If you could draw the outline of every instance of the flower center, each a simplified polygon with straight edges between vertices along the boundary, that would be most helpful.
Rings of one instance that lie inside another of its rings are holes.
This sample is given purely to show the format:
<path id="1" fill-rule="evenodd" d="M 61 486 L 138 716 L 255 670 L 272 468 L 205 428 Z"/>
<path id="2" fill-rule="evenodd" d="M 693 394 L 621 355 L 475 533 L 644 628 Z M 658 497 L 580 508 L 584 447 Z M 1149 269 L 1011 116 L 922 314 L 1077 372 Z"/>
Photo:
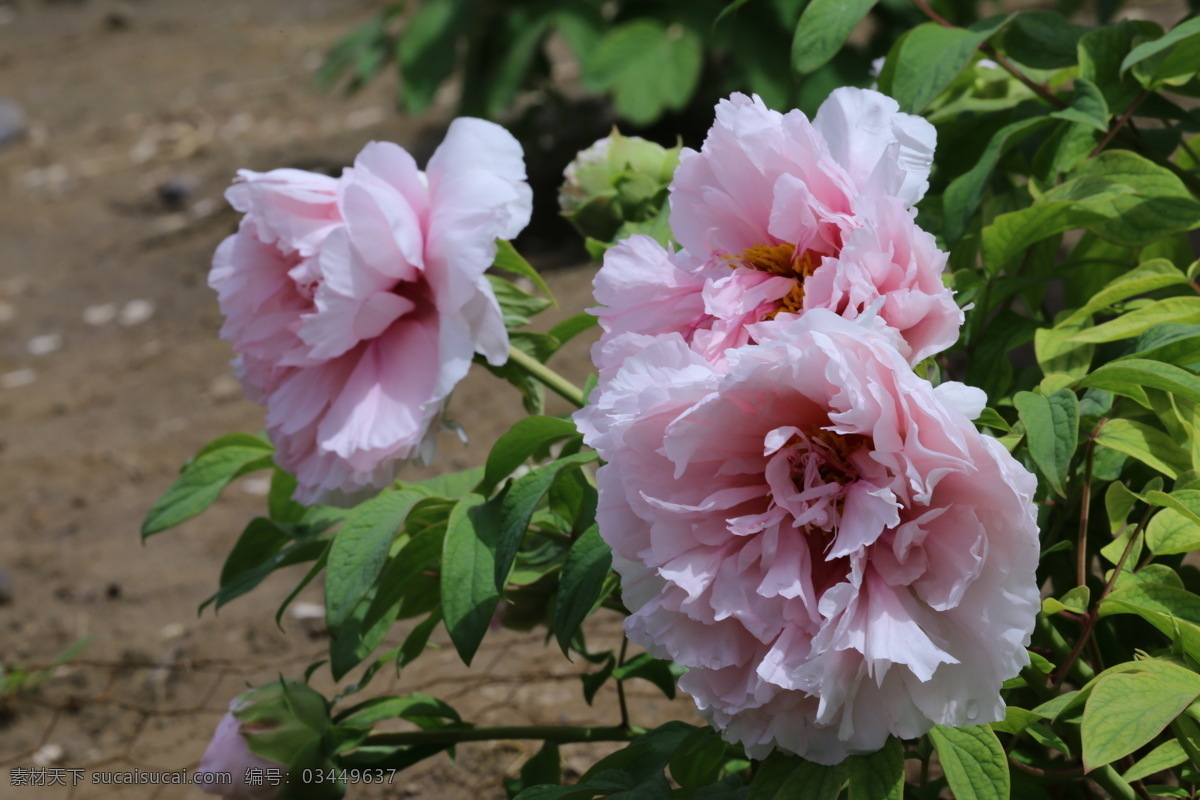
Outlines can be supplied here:
<path id="1" fill-rule="evenodd" d="M 799 313 L 802 309 L 804 294 L 804 280 L 814 272 L 821 263 L 821 256 L 808 249 L 797 254 L 794 244 L 784 242 L 776 245 L 755 245 L 731 257 L 734 266 L 740 266 L 778 276 L 792 278 L 797 282 L 794 287 L 780 300 L 777 308 L 766 315 L 765 319 L 773 319 L 778 312 Z"/>
<path id="2" fill-rule="evenodd" d="M 838 528 L 843 512 L 847 487 L 860 479 L 859 471 L 852 456 L 865 445 L 864 437 L 843 435 L 822 429 L 803 431 L 796 428 L 783 428 L 772 432 L 773 443 L 768 445 L 770 461 L 766 471 L 773 503 L 787 511 L 793 518 L 793 526 L 820 533 L 834 533 Z"/>

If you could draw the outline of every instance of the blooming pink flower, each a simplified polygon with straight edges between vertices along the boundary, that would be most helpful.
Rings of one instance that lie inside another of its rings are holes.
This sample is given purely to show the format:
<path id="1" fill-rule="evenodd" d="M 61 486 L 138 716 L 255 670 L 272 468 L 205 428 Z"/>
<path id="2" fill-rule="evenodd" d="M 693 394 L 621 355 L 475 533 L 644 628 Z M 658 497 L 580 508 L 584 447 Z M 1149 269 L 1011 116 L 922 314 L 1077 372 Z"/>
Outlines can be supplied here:
<path id="1" fill-rule="evenodd" d="M 679 684 L 727 739 L 743 743 L 751 757 L 763 757 L 775 746 L 825 765 L 880 748 L 888 736 L 917 737 L 935 724 L 972 726 L 1004 718 L 999 686 L 1027 663 L 1026 650 L 1038 606 L 1035 480 L 996 440 L 979 433 L 971 422 L 985 404 L 981 391 L 951 382 L 935 387 L 915 374 L 896 349 L 898 333 L 870 313 L 853 322 L 820 307 L 791 320 L 749 326 L 756 343 L 731 350 L 721 366 L 711 363 L 676 334 L 614 336 L 603 345 L 610 365 L 589 405 L 574 416 L 586 439 L 608 463 L 599 472 L 599 527 L 621 576 L 629 637 L 652 653 L 690 668 Z"/>
<path id="2" fill-rule="evenodd" d="M 228 773 L 232 780 L 228 783 L 204 778 L 209 776 L 202 776 L 198 785 L 203 792 L 237 800 L 267 800 L 276 796 L 278 788 L 268 784 L 247 784 L 246 774 L 249 769 L 282 771 L 285 766 L 259 756 L 251 751 L 241 731 L 241 723 L 233 713 L 240 708 L 239 697 L 230 702 L 230 710 L 221 720 L 197 768 L 197 773 Z"/>
<path id="3" fill-rule="evenodd" d="M 497 238 L 512 239 L 528 222 L 532 204 L 519 143 L 502 128 L 480 119 L 457 119 L 422 174 L 407 151 L 392 143 L 370 142 L 338 179 L 296 170 L 244 171 L 226 197 L 245 216 L 238 231 L 218 247 L 209 281 L 227 318 L 221 332 L 239 354 L 235 365 L 250 397 L 267 406 L 267 424 L 279 464 L 299 478 L 298 501 L 326 501 L 389 483 L 400 460 L 431 457 L 436 424 L 452 388 L 465 374 L 476 351 L 494 365 L 507 360 L 508 340 L 497 301 L 484 273 L 494 260 Z"/>
<path id="4" fill-rule="evenodd" d="M 646 236 L 633 237 L 609 251 L 596 279 L 597 299 L 607 307 L 596 311 L 607 334 L 675 330 L 708 359 L 719 363 L 725 350 L 750 342 L 749 325 L 824 307 L 852 319 L 883 298 L 879 316 L 904 336 L 897 346 L 913 364 L 955 342 L 964 317 L 940 279 L 947 259 L 930 236 L 915 225 L 911 206 L 924 194 L 935 141 L 934 127 L 921 118 L 899 112 L 895 100 L 868 90 L 841 88 L 832 93 L 811 122 L 799 110 L 783 115 L 766 108 L 759 99 L 737 94 L 717 105 L 716 120 L 700 152 L 685 149 L 670 189 L 671 229 L 683 250 L 670 254 Z M 649 316 L 637 311 L 653 303 L 657 313 Z"/>

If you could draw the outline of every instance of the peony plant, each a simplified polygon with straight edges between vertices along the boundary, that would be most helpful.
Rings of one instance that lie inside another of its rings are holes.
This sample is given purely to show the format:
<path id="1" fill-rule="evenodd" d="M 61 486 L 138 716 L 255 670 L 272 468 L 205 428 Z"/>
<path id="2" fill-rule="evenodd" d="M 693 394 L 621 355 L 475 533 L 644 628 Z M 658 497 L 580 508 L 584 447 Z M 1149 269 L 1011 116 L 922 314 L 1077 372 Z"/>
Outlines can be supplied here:
<path id="1" fill-rule="evenodd" d="M 878 89 L 835 88 L 812 116 L 737 92 L 720 101 L 703 144 L 677 152 L 613 133 L 565 169 L 562 208 L 593 242 L 596 306 L 540 333 L 527 326 L 552 301 L 547 286 L 511 243 L 530 218 L 531 199 L 520 144 L 495 123 L 461 117 L 423 171 L 399 145 L 371 142 L 339 179 L 291 170 L 241 174 L 227 198 L 245 217 L 217 252 L 210 275 L 246 394 L 266 406 L 266 435 L 230 434 L 202 449 L 145 518 L 144 537 L 201 513 L 232 479 L 258 469 L 273 474 L 267 515 L 250 522 L 232 551 L 210 603 L 229 603 L 284 566 L 311 564 L 299 587 L 323 575 L 331 678 L 344 687 L 330 699 L 295 677 L 235 697 L 200 765 L 204 771 L 285 772 L 284 785 L 207 786 L 227 796 L 351 797 L 363 777 L 402 769 L 468 741 L 533 738 L 546 744 L 505 787 L 510 798 L 832 799 L 1195 797 L 1200 776 L 1200 576 L 1188 557 L 1200 544 L 1200 264 L 1189 232 L 1200 227 L 1200 121 L 1178 97 L 1199 95 L 1200 19 L 1167 31 L 1131 20 L 1086 29 L 1046 10 L 1007 14 L 960 27 L 920 1 L 928 20 L 900 35 L 878 72 Z M 443 700 L 419 693 L 372 697 L 371 680 L 388 663 L 403 671 L 443 625 L 463 663 L 503 624 L 544 626 L 565 657 L 578 656 L 586 699 L 612 680 L 621 699 L 610 726 L 474 726 Z M 510 382 L 529 414 L 495 442 L 484 465 L 419 483 L 403 480 L 405 462 L 433 459 L 435 434 L 451 424 L 450 392 L 473 363 Z M 646 730 L 619 688 L 637 677 L 691 696 L 707 726 L 677 720 Z M 800 16 L 796 70 L 820 68 L 851 32 L 832 3 L 813 0 Z M 549 365 L 564 343 L 598 325 L 594 379 L 576 387 Z M 600 740 L 624 745 L 563 786 L 558 746 Z M 601 606 L 624 614 L 628 646 L 593 652 L 586 621 Z M 545 388 L 579 407 L 571 415 L 544 414 Z M 402 647 L 375 653 L 398 619 L 410 620 Z M 408 730 L 376 730 L 397 717 Z"/>

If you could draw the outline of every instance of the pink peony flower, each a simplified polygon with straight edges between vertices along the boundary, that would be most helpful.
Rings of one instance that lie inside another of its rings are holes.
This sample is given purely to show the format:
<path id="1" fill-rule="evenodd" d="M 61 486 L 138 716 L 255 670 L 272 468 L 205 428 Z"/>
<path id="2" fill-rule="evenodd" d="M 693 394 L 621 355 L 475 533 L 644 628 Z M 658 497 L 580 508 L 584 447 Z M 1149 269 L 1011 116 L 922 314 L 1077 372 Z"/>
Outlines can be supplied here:
<path id="1" fill-rule="evenodd" d="M 393 143 L 370 142 L 338 179 L 296 170 L 244 171 L 226 197 L 245 216 L 238 231 L 218 247 L 209 281 L 227 318 L 221 332 L 239 354 L 234 364 L 251 398 L 267 406 L 267 424 L 279 464 L 299 478 L 296 499 L 305 502 L 327 501 L 390 483 L 398 463 L 412 457 L 430 459 L 438 420 L 452 387 L 465 375 L 476 351 L 494 365 L 507 360 L 508 340 L 498 303 L 484 273 L 494 260 L 497 238 L 512 239 L 528 222 L 532 205 L 519 143 L 502 128 L 480 119 L 456 119 L 423 174 L 407 152 Z"/>
<path id="2" fill-rule="evenodd" d="M 230 710 L 221 720 L 197 768 L 197 773 L 228 773 L 233 780 L 228 783 L 217 780 L 202 780 L 198 784 L 202 792 L 239 800 L 268 800 L 278 794 L 278 787 L 268 784 L 248 784 L 246 780 L 247 770 L 274 770 L 282 776 L 284 766 L 257 755 L 250 750 L 241 732 L 241 723 L 234 714 L 240 707 L 240 697 L 230 702 Z"/>
<path id="3" fill-rule="evenodd" d="M 895 347 L 899 335 L 871 313 L 853 322 L 819 307 L 797 318 L 749 326 L 756 344 L 730 350 L 723 365 L 713 365 L 676 334 L 614 336 L 603 345 L 610 365 L 589 405 L 574 417 L 587 442 L 608 462 L 599 472 L 599 525 L 621 575 L 629 638 L 655 655 L 689 667 L 679 686 L 693 695 L 702 714 L 755 758 L 778 747 L 824 765 L 880 748 L 889 734 L 913 738 L 935 725 L 980 725 L 1005 717 L 999 686 L 1023 667 L 1039 599 L 1035 578 L 1038 549 L 1033 477 L 995 440 L 979 433 L 971 422 L 985 404 L 982 392 L 954 382 L 935 387 L 915 375 Z"/>
<path id="4" fill-rule="evenodd" d="M 798 110 L 782 115 L 766 108 L 759 99 L 737 94 L 717 105 L 716 120 L 700 152 L 685 149 L 670 188 L 671 228 L 683 251 L 670 254 L 647 236 L 633 237 L 609 251 L 596 279 L 597 299 L 607 307 L 596 311 L 607 334 L 661 332 L 668 325 L 711 361 L 720 362 L 726 349 L 750 342 L 749 326 L 823 307 L 853 319 L 882 297 L 879 316 L 903 335 L 898 347 L 912 364 L 953 344 L 964 317 L 941 280 L 947 257 L 914 222 L 911 206 L 925 193 L 935 140 L 934 128 L 921 118 L 899 112 L 895 100 L 868 90 L 841 88 L 832 93 L 811 122 Z M 651 317 L 638 312 L 651 303 L 657 310 Z"/>

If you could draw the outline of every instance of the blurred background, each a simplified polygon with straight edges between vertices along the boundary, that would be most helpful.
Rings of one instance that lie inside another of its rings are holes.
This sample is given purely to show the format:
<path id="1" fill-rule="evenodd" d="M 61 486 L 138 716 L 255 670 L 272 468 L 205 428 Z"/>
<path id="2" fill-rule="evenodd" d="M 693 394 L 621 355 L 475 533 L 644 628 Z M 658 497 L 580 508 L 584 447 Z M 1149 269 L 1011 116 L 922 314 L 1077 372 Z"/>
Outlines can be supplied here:
<path id="1" fill-rule="evenodd" d="M 222 563 L 243 526 L 263 507 L 267 479 L 251 476 L 234 483 L 211 511 L 175 532 L 138 543 L 140 519 L 187 458 L 221 432 L 260 430 L 263 411 L 245 399 L 227 364 L 232 352 L 217 336 L 221 318 L 206 279 L 212 251 L 238 222 L 221 195 L 237 170 L 289 166 L 338 174 L 368 139 L 396 140 L 423 162 L 457 112 L 496 118 L 521 136 L 535 190 L 536 221 L 516 244 L 546 275 L 563 308 L 543 325 L 590 305 L 591 266 L 579 238 L 558 215 L 555 191 L 568 160 L 614 125 L 665 143 L 700 144 L 716 100 L 734 90 L 759 92 L 771 106 L 812 110 L 838 84 L 870 85 L 870 66 L 904 31 L 927 18 L 912 2 L 882 2 L 852 31 L 849 46 L 823 66 L 795 71 L 791 40 L 804 0 L 647 0 L 643 2 L 436 0 L 410 4 L 335 0 L 0 0 L 0 546 L 0 796 L 18 798 L 192 798 L 200 794 L 190 787 L 92 786 L 92 772 L 138 768 L 158 773 L 194 767 L 231 696 L 280 674 L 298 678 L 325 646 L 319 588 L 309 587 L 275 627 L 274 610 L 302 573 L 273 576 L 252 596 L 198 616 L 195 609 L 215 590 Z M 577 680 L 589 667 L 547 657 L 537 628 L 500 637 L 468 672 L 449 649 L 372 685 L 382 692 L 437 692 L 482 724 L 612 724 L 611 682 L 591 709 L 580 700 Z M 532 754 L 536 743 L 490 743 L 460 748 L 456 766 L 440 755 L 397 777 L 391 788 L 353 790 L 351 797 L 504 798 L 503 780 Z M 455 394 L 450 410 L 471 436 L 467 446 L 446 435 L 435 470 L 480 464 L 492 442 L 521 412 L 515 391 L 479 370 Z M 1124 14 L 1172 25 L 1187 13 L 1186 3 L 1046 3 L 1090 24 Z M 11 768 L 87 769 L 82 785 L 9 788 Z M 695 717 L 687 698 L 669 703 L 648 684 L 636 697 L 644 721 Z M 939 12 L 961 25 L 1003 9 L 990 3 L 934 3 Z M 576 381 L 588 374 L 587 341 L 576 341 L 556 365 Z M 619 620 L 601 617 L 588 635 L 610 647 L 620 639 Z M 596 750 L 564 750 L 566 766 L 586 769 Z M 330 691 L 328 673 L 318 669 L 313 683 Z M 404 640 L 403 621 L 384 645 Z"/>

